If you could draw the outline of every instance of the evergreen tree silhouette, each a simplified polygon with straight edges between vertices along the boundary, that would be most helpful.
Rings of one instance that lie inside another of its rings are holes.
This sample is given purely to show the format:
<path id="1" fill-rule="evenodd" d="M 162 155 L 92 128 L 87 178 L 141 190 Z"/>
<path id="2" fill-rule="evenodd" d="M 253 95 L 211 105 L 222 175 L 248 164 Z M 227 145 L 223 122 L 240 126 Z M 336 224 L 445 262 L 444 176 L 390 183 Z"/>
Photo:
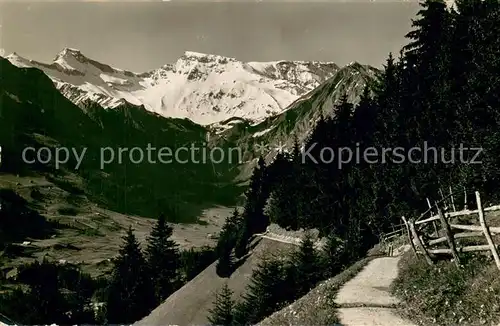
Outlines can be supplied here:
<path id="1" fill-rule="evenodd" d="M 234 300 L 232 298 L 233 293 L 228 286 L 226 282 L 221 289 L 217 292 L 215 296 L 214 307 L 208 311 L 210 315 L 208 319 L 211 325 L 219 325 L 224 326 L 233 325 L 233 312 L 235 304 Z"/>
<path id="2" fill-rule="evenodd" d="M 246 193 L 246 200 L 242 217 L 241 227 L 238 234 L 235 246 L 235 256 L 239 258 L 246 254 L 249 241 L 253 234 L 264 232 L 269 224 L 269 217 L 263 212 L 268 198 L 270 190 L 269 179 L 266 164 L 262 157 L 260 157 L 251 177 L 248 191 Z"/>
<path id="3" fill-rule="evenodd" d="M 162 214 L 158 219 L 149 236 L 145 254 L 149 270 L 153 278 L 153 282 L 155 289 L 155 293 L 158 303 L 163 301 L 175 291 L 179 288 L 181 282 L 179 273 L 180 261 L 178 246 L 171 238 L 173 233 L 173 228 L 167 224 L 165 216 Z"/>
<path id="4" fill-rule="evenodd" d="M 253 271 L 249 286 L 243 296 L 243 300 L 236 305 L 234 317 L 235 323 L 239 325 L 253 325 L 285 305 L 283 297 L 287 292 L 287 285 L 285 281 L 285 270 L 282 262 L 276 259 L 271 259 L 267 258 L 260 262 L 255 270 Z"/>
<path id="5" fill-rule="evenodd" d="M 302 239 L 300 247 L 294 255 L 294 260 L 296 263 L 296 289 L 295 289 L 297 297 L 300 297 L 306 294 L 320 279 L 321 264 L 319 256 L 314 246 L 314 243 L 311 235 L 308 231 Z"/>
<path id="6" fill-rule="evenodd" d="M 144 258 L 136 238 L 130 226 L 127 233 L 123 238 L 123 245 L 119 252 L 119 256 L 115 259 L 112 277 L 108 289 L 108 296 L 106 305 L 107 315 L 107 321 L 114 324 L 129 323 L 135 322 L 146 316 L 155 306 L 156 301 L 154 287 L 152 283 L 145 258 Z"/>
<path id="7" fill-rule="evenodd" d="M 324 260 L 324 269 L 326 277 L 332 277 L 338 274 L 343 268 L 347 262 L 345 260 L 345 255 L 346 248 L 343 240 L 333 231 L 328 235 L 323 254 Z"/>

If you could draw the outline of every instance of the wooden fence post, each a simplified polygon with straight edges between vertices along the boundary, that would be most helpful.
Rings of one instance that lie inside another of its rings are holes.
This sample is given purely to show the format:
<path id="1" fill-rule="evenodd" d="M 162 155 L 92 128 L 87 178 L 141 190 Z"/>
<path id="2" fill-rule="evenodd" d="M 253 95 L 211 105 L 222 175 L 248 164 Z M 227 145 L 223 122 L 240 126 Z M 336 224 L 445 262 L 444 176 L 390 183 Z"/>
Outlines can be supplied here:
<path id="1" fill-rule="evenodd" d="M 452 232 L 450 226 L 447 221 L 442 210 L 439 206 L 437 206 L 438 212 L 439 217 L 448 243 L 455 262 L 456 266 L 460 268 L 460 260 L 456 248 Z"/>
<path id="2" fill-rule="evenodd" d="M 434 231 L 436 234 L 436 236 L 439 236 L 439 234 L 436 223 L 434 220 L 432 223 L 434 230 Z M 432 217 L 432 206 L 430 202 L 429 198 L 426 198 L 430 212 L 430 213 Z"/>
<path id="3" fill-rule="evenodd" d="M 419 237 L 417 232 L 415 226 L 413 219 L 411 219 L 407 222 L 409 223 L 410 230 L 412 234 L 416 244 L 422 252 L 426 260 L 429 265 L 433 265 L 433 262 L 426 249 Z"/>
<path id="4" fill-rule="evenodd" d="M 415 245 L 412 239 L 411 231 L 410 231 L 408 223 L 405 217 L 403 216 L 401 217 L 404 223 L 406 228 L 409 241 L 412 249 L 415 254 L 416 255 L 417 255 L 417 251 L 416 250 Z"/>
<path id="5" fill-rule="evenodd" d="M 468 205 L 467 204 L 467 192 L 465 186 L 464 187 L 464 210 L 467 210 Z"/>
<path id="6" fill-rule="evenodd" d="M 451 202 L 453 210 L 454 211 L 456 211 L 456 208 L 453 195 L 452 188 L 453 187 L 449 186 L 449 190 L 451 198 Z"/>
<path id="7" fill-rule="evenodd" d="M 498 252 L 496 247 L 493 241 L 489 230 L 486 224 L 484 216 L 484 211 L 481 202 L 480 195 L 478 191 L 475 192 L 478 209 L 479 220 L 484 234 L 486 238 L 494 259 L 498 269 L 500 270 L 500 260 Z"/>
<path id="8" fill-rule="evenodd" d="M 442 202 L 446 205 L 445 208 L 446 211 L 448 208 L 448 203 L 446 199 L 445 201 L 445 197 L 443 192 L 441 188 L 439 188 L 439 192 L 442 198 Z"/>

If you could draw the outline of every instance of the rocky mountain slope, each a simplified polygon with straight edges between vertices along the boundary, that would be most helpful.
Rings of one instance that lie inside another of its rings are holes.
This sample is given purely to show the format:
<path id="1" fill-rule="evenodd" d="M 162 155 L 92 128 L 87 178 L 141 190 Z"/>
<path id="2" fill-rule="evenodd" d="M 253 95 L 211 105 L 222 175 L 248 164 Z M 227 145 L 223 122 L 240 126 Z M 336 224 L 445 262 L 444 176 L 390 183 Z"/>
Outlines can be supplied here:
<path id="1" fill-rule="evenodd" d="M 6 57 L 10 62 L 19 67 L 36 67 L 49 76 L 63 95 L 78 105 L 90 100 L 106 108 L 113 108 L 127 102 L 139 106 L 143 105 L 148 110 L 165 117 L 180 118 L 187 118 L 198 124 L 205 125 L 216 123 L 235 117 L 243 118 L 255 123 L 282 112 L 296 99 L 315 88 L 332 76 L 341 68 L 331 62 L 280 61 L 272 62 L 241 62 L 233 58 L 187 51 L 176 62 L 145 73 L 136 73 L 115 68 L 89 58 L 76 49 L 66 48 L 57 55 L 52 63 L 48 64 L 26 59 L 15 53 Z"/>
<path id="2" fill-rule="evenodd" d="M 380 71 L 370 66 L 357 63 L 353 63 L 340 69 L 331 77 L 312 91 L 304 95 L 292 103 L 283 113 L 270 117 L 259 123 L 253 124 L 241 119 L 231 119 L 211 128 L 219 142 L 228 146 L 237 146 L 244 150 L 244 156 L 246 160 L 255 163 L 258 156 L 262 155 L 269 163 L 279 151 L 287 151 L 292 147 L 295 139 L 301 144 L 313 129 L 320 116 L 330 116 L 334 114 L 335 103 L 337 103 L 344 94 L 353 103 L 357 103 L 365 86 L 374 82 L 377 78 Z M 251 171 L 253 164 L 248 164 L 243 167 L 241 176 L 248 176 Z"/>

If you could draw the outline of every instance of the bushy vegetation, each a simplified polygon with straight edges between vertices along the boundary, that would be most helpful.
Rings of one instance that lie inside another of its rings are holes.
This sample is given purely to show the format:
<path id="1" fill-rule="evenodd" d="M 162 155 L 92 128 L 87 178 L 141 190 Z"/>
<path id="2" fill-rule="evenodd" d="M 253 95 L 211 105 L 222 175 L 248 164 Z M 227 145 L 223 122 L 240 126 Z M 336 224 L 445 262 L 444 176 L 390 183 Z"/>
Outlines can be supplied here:
<path id="1" fill-rule="evenodd" d="M 264 319 L 260 324 L 263 326 L 276 326 L 297 324 L 299 320 L 302 325 L 336 325 L 340 322 L 336 310 L 337 306 L 334 301 L 339 289 L 348 281 L 361 271 L 373 257 L 368 257 L 358 261 L 333 277 L 320 283 L 312 290 L 304 296 L 298 299 L 281 311 L 272 315 L 268 318 Z"/>
<path id="2" fill-rule="evenodd" d="M 429 266 L 423 259 L 419 259 L 412 253 L 406 253 L 400 264 L 401 268 L 399 275 L 394 285 L 393 292 L 405 302 L 404 311 L 411 319 L 427 325 L 479 325 L 500 320 L 500 281 L 497 267 L 491 263 L 491 259 L 485 256 L 469 255 L 463 257 L 462 262 L 463 268 L 458 269 L 455 264 L 447 260 L 440 261 L 434 266 Z"/>
<path id="3" fill-rule="evenodd" d="M 6 245 L 15 242 L 21 241 L 27 237 L 38 238 L 45 238 L 55 234 L 54 224 L 49 222 L 42 216 L 35 211 L 27 207 L 27 202 L 21 197 L 13 191 L 8 189 L 0 189 L 0 250 Z"/>
<path id="4" fill-rule="evenodd" d="M 214 250 L 210 248 L 194 249 L 179 251 L 177 244 L 171 240 L 172 228 L 166 222 L 164 217 L 160 216 L 148 239 L 146 249 L 143 253 L 131 227 L 123 239 L 123 244 L 117 256 L 113 261 L 112 275 L 100 277 L 95 279 L 81 272 L 78 266 L 53 262 L 45 259 L 41 262 L 35 262 L 19 266 L 17 275 L 13 280 L 0 279 L 0 283 L 5 289 L 0 294 L 0 313 L 21 324 L 128 324 L 138 321 L 184 284 L 215 260 Z"/>
<path id="5" fill-rule="evenodd" d="M 187 283 L 216 260 L 217 258 L 214 248 L 207 246 L 196 249 L 192 248 L 185 250 L 180 251 L 180 272 L 182 279 L 182 283 Z"/>
<path id="6" fill-rule="evenodd" d="M 91 305 L 92 295 L 102 284 L 88 275 L 81 273 L 77 267 L 72 265 L 62 265 L 44 260 L 40 262 L 35 262 L 24 265 L 19 268 L 16 280 L 17 287 L 12 291 L 5 292 L 0 295 L 0 313 L 4 314 L 16 322 L 24 324 L 47 324 L 51 323 L 62 324 L 71 324 L 76 323 L 87 324 L 96 323 L 95 315 Z"/>

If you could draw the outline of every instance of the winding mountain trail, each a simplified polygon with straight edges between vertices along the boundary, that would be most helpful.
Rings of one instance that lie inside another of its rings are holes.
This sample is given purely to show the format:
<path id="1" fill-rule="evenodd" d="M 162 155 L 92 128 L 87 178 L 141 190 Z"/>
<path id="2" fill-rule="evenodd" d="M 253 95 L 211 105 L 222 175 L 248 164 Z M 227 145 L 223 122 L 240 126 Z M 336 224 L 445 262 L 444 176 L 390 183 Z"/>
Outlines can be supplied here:
<path id="1" fill-rule="evenodd" d="M 398 272 L 398 263 L 401 257 L 386 257 L 374 259 L 358 274 L 341 288 L 336 296 L 335 303 L 339 305 L 338 312 L 341 324 L 347 326 L 416 326 L 411 322 L 406 320 L 397 315 L 395 308 L 400 301 L 390 293 L 390 286 L 397 276 Z"/>

